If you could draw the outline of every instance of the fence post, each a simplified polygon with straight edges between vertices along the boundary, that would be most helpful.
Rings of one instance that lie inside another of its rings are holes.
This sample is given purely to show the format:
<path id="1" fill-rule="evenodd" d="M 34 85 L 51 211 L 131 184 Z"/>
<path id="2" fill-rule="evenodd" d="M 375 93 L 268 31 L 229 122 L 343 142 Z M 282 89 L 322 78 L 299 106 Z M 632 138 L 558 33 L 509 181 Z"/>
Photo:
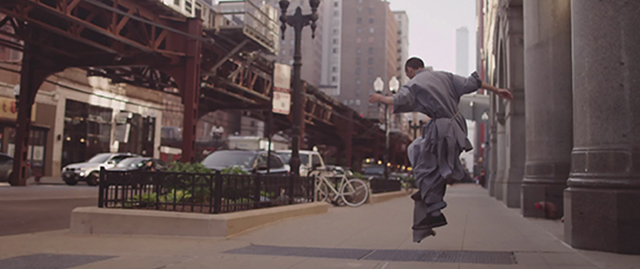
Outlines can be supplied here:
<path id="1" fill-rule="evenodd" d="M 214 192 L 215 188 L 214 187 L 216 174 L 213 175 L 208 175 L 209 193 L 209 213 L 213 213 L 214 207 Z"/>
<path id="2" fill-rule="evenodd" d="M 220 213 L 221 211 L 222 203 L 222 199 L 223 181 L 220 170 L 219 172 L 218 170 L 215 175 L 215 186 L 214 190 L 215 194 L 214 207 L 214 213 Z"/>
<path id="3" fill-rule="evenodd" d="M 255 176 L 254 183 L 254 194 L 253 192 L 254 198 L 254 207 L 255 209 L 260 208 L 261 196 L 260 198 L 261 186 L 261 181 L 262 181 L 260 173 Z"/>
<path id="4" fill-rule="evenodd" d="M 98 206 L 99 208 L 103 208 L 104 206 L 104 202 L 105 182 L 105 168 L 103 167 L 100 168 L 99 183 L 99 189 Z"/>
<path id="5" fill-rule="evenodd" d="M 168 174 L 164 173 L 162 179 L 158 179 L 157 177 L 152 178 L 152 185 L 154 189 L 156 200 L 155 204 L 156 206 L 156 210 L 159 210 L 160 202 L 160 200 L 159 200 L 162 187 L 161 186 L 161 182 L 167 181 L 166 180 L 167 175 Z"/>
<path id="6" fill-rule="evenodd" d="M 299 181 L 299 176 L 295 175 L 290 175 L 289 182 L 289 204 L 293 204 L 294 202 L 294 182 L 294 177 L 298 177 L 297 178 Z"/>

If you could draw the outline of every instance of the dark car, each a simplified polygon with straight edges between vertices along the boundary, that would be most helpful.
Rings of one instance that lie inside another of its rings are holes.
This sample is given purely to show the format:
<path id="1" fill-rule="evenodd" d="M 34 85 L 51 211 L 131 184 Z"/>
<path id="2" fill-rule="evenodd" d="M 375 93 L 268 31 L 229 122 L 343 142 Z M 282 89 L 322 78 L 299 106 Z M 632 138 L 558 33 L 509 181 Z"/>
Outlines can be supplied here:
<path id="1" fill-rule="evenodd" d="M 380 165 L 370 165 L 372 166 L 367 166 L 362 169 L 364 177 L 368 179 L 383 179 L 384 177 L 384 166 Z"/>
<path id="2" fill-rule="evenodd" d="M 0 182 L 9 182 L 9 180 L 12 174 L 13 170 L 13 162 L 14 158 L 13 157 L 9 155 L 4 153 L 0 153 Z M 32 173 L 30 168 L 28 168 L 26 178 L 30 177 Z"/>
<path id="3" fill-rule="evenodd" d="M 113 167 L 106 170 L 115 171 L 164 171 L 169 167 L 164 161 L 158 159 L 154 159 L 149 157 L 131 157 L 125 159 L 121 161 Z"/>
<path id="4" fill-rule="evenodd" d="M 239 167 L 244 171 L 253 174 L 259 173 L 264 175 L 267 171 L 267 152 L 265 151 L 228 150 L 219 150 L 208 155 L 201 163 L 208 168 L 215 171 L 219 171 L 228 167 Z M 270 174 L 279 174 L 286 175 L 288 173 L 280 157 L 276 154 L 272 152 L 270 162 Z"/>

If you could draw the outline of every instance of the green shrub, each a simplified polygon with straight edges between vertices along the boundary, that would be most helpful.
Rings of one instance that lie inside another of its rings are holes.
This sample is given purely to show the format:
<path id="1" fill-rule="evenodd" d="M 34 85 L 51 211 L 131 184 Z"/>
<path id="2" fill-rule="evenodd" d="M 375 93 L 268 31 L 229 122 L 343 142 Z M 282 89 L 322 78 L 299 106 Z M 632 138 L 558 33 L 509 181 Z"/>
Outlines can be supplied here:
<path id="1" fill-rule="evenodd" d="M 175 161 L 171 163 L 170 163 L 167 171 L 169 172 L 190 173 L 198 173 L 200 174 L 213 173 L 213 171 L 207 168 L 203 165 L 200 163 L 184 163 Z"/>
<path id="2" fill-rule="evenodd" d="M 244 175 L 250 174 L 242 169 L 241 167 L 237 166 L 230 166 L 223 169 L 221 169 L 221 173 L 224 174 Z"/>

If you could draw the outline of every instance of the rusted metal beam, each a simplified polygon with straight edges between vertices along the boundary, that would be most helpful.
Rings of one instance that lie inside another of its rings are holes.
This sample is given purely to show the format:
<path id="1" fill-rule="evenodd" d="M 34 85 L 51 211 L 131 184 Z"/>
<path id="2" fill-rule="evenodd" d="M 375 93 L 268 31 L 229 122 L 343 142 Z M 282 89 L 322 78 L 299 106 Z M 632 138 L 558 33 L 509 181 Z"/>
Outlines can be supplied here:
<path id="1" fill-rule="evenodd" d="M 191 39 L 197 40 L 206 43 L 211 42 L 211 40 L 203 37 L 201 31 L 197 34 L 183 31 L 166 26 L 159 23 L 154 22 L 148 19 L 129 14 L 118 9 L 117 9 L 95 0 L 81 0 L 88 3 L 93 5 L 112 12 L 144 23 L 182 36 Z M 34 1 L 36 0 L 29 0 Z"/>

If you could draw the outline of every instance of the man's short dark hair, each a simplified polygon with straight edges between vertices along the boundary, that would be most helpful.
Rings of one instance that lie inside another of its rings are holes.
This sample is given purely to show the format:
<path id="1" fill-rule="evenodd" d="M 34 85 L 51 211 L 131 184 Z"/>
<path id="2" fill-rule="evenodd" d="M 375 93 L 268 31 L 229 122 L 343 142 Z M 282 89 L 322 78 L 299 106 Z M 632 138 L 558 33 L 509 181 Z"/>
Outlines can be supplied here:
<path id="1" fill-rule="evenodd" d="M 408 70 L 409 67 L 416 70 L 424 68 L 424 63 L 421 59 L 416 57 L 412 57 L 406 61 L 405 68 L 405 70 Z"/>

